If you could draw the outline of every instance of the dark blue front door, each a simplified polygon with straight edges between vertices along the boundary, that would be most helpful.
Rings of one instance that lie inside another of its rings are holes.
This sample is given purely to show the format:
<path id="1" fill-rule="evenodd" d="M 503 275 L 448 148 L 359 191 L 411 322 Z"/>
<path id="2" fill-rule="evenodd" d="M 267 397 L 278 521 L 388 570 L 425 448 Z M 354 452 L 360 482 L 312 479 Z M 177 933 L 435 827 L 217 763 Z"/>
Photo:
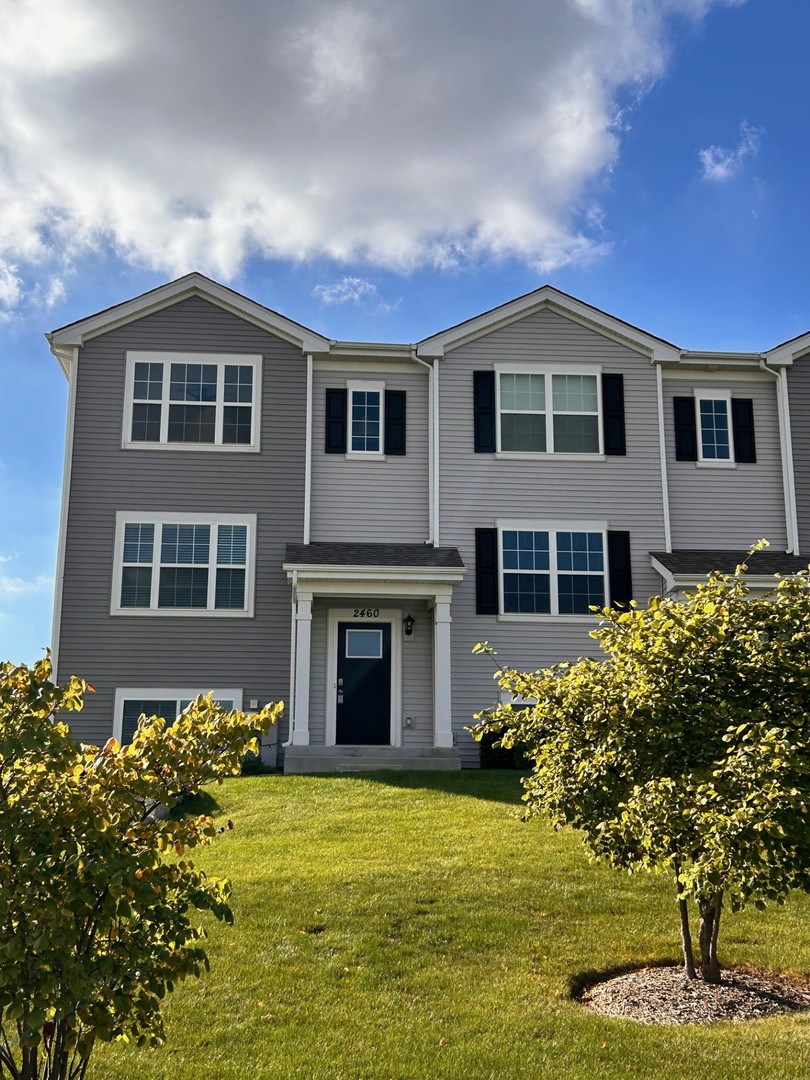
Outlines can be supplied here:
<path id="1" fill-rule="evenodd" d="M 336 736 L 336 744 L 389 745 L 391 728 L 391 623 L 350 623 L 338 622 L 338 634 Z"/>

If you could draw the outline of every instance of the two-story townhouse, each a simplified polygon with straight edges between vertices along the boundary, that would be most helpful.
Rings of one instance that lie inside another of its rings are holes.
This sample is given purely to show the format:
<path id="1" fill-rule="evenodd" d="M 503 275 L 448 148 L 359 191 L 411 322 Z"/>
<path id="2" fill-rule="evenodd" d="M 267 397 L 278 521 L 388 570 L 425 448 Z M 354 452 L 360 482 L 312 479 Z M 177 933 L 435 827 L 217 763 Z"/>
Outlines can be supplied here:
<path id="1" fill-rule="evenodd" d="M 76 671 L 91 680 L 98 691 L 74 726 L 80 739 L 128 738 L 141 711 L 177 712 L 194 693 L 213 688 L 218 699 L 248 708 L 281 696 L 289 703 L 280 733 L 286 771 L 390 767 L 453 768 L 477 763 L 477 749 L 464 728 L 495 695 L 490 666 L 470 650 L 487 639 L 508 663 L 532 668 L 593 652 L 589 607 L 684 588 L 721 563 L 733 565 L 753 540 L 765 534 L 774 546 L 760 560 L 760 574 L 800 567 L 787 371 L 792 354 L 692 354 L 547 286 L 414 345 L 334 342 L 195 273 L 48 336 L 71 384 L 54 632 L 59 678 Z"/>

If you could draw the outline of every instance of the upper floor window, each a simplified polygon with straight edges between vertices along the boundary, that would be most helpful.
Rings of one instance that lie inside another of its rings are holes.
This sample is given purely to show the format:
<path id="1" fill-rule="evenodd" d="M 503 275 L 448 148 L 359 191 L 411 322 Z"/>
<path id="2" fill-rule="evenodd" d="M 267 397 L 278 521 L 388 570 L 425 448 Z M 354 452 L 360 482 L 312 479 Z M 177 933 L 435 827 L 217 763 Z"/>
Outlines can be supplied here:
<path id="1" fill-rule="evenodd" d="M 350 434 L 348 452 L 354 454 L 380 455 L 384 452 L 382 438 L 384 418 L 384 383 L 350 383 L 348 385 L 350 424 Z"/>
<path id="2" fill-rule="evenodd" d="M 214 614 L 235 616 L 252 614 L 255 540 L 255 515 L 221 515 L 216 518 L 185 514 L 154 514 L 135 512 L 118 512 L 117 518 L 113 592 L 111 610 L 112 614 L 140 614 L 154 612 L 177 615 Z"/>
<path id="3" fill-rule="evenodd" d="M 475 453 L 489 453 L 573 456 L 626 456 L 623 376 L 619 373 L 602 373 L 598 368 L 575 365 L 570 372 L 546 365 L 528 364 L 497 364 L 493 369 L 473 372 Z"/>
<path id="4" fill-rule="evenodd" d="M 192 449 L 257 450 L 259 441 L 259 408 L 261 377 L 261 358 L 255 355 L 129 352 L 127 358 L 123 445 L 128 448 L 170 445 L 174 448 Z"/>
<path id="5" fill-rule="evenodd" d="M 674 413 L 675 456 L 677 461 L 690 461 L 702 465 L 733 467 L 737 464 L 756 464 L 753 399 L 736 397 L 729 390 L 696 390 L 692 396 L 677 396 L 673 397 Z"/>
<path id="6" fill-rule="evenodd" d="M 588 614 L 592 605 L 605 606 L 605 531 L 538 530 L 504 528 L 500 530 L 502 577 L 502 612 L 525 614 Z"/>
<path id="7" fill-rule="evenodd" d="M 699 422 L 698 460 L 709 462 L 732 461 L 731 435 L 729 417 L 730 395 L 704 397 L 699 395 L 696 400 Z"/>
<path id="8" fill-rule="evenodd" d="M 349 381 L 343 387 L 326 389 L 325 398 L 325 453 L 339 454 L 349 458 L 372 460 L 406 455 L 406 391 L 387 389 L 384 382 Z"/>
<path id="9" fill-rule="evenodd" d="M 520 373 L 498 372 L 498 383 L 500 434 L 499 447 L 500 451 L 600 454 L 599 395 L 597 374 Z"/>

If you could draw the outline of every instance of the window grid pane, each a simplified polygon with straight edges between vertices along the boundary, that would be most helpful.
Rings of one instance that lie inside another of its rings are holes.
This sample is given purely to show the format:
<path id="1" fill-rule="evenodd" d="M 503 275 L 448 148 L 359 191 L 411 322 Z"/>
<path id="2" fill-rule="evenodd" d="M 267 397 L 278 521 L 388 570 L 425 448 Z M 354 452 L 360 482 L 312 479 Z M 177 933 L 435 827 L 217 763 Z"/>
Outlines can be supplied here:
<path id="1" fill-rule="evenodd" d="M 702 457 L 707 460 L 730 460 L 731 455 L 728 416 L 728 402 L 724 399 L 705 400 L 701 399 L 699 405 L 701 432 Z"/>
<path id="2" fill-rule="evenodd" d="M 222 438 L 224 444 L 250 444 L 252 437 L 252 408 L 243 406 L 224 406 L 223 411 L 223 431 Z"/>
<path id="3" fill-rule="evenodd" d="M 154 542 L 154 523 L 129 523 L 125 524 L 123 558 L 124 563 L 152 563 Z"/>
<path id="4" fill-rule="evenodd" d="M 160 567 L 158 607 L 196 608 L 207 608 L 208 568 L 174 567 Z"/>
<path id="5" fill-rule="evenodd" d="M 504 611 L 508 613 L 528 613 L 535 614 L 550 613 L 551 609 L 550 594 L 550 575 L 546 574 L 508 573 L 504 575 Z"/>
<path id="6" fill-rule="evenodd" d="M 216 572 L 215 593 L 215 608 L 222 609 L 242 610 L 245 606 L 245 569 L 218 568 Z"/>
<path id="7" fill-rule="evenodd" d="M 149 608 L 151 604 L 152 567 L 126 566 L 122 570 L 120 607 L 144 607 Z"/>
<path id="8" fill-rule="evenodd" d="M 178 703 L 176 699 L 162 700 L 149 700 L 127 699 L 123 704 L 122 738 L 121 742 L 125 745 L 131 742 L 135 734 L 140 716 L 144 715 L 148 718 L 154 716 L 162 717 L 171 723 L 175 720 L 178 713 Z"/>
<path id="9" fill-rule="evenodd" d="M 169 417 L 167 442 L 200 443 L 215 443 L 216 406 L 212 405 L 205 406 L 195 405 L 174 405 L 169 406 Z"/>
<path id="10" fill-rule="evenodd" d="M 552 390 L 553 410 L 556 414 L 560 412 L 575 413 L 598 413 L 598 405 L 596 375 L 561 375 L 553 374 L 552 379 Z"/>
<path id="11" fill-rule="evenodd" d="M 357 452 L 378 453 L 381 447 L 380 432 L 381 411 L 379 391 L 364 391 L 354 390 L 352 394 L 352 413 L 351 422 L 352 426 L 351 445 L 351 450 Z"/>
<path id="12" fill-rule="evenodd" d="M 588 614 L 591 606 L 603 607 L 605 602 L 604 591 L 604 577 L 600 575 L 575 575 L 559 574 L 558 579 L 559 608 L 560 614 Z"/>
<path id="13" fill-rule="evenodd" d="M 160 441 L 160 432 L 162 408 L 160 404 L 133 403 L 131 441 L 156 442 Z"/>
<path id="14" fill-rule="evenodd" d="M 224 402 L 252 403 L 252 394 L 253 384 L 253 367 L 248 365 L 225 365 L 224 372 Z"/>
<path id="15" fill-rule="evenodd" d="M 140 401 L 162 401 L 163 373 L 163 364 L 146 362 L 134 364 L 134 378 L 133 399 Z"/>
<path id="16" fill-rule="evenodd" d="M 170 400 L 174 402 L 215 402 L 217 397 L 217 364 L 182 364 L 172 363 L 171 367 Z"/>
<path id="17" fill-rule="evenodd" d="M 217 564 L 235 564 L 244 566 L 246 561 L 247 527 L 243 525 L 220 525 L 218 529 L 217 544 Z"/>
<path id="18" fill-rule="evenodd" d="M 210 525 L 186 525 L 164 524 L 162 529 L 161 564 L 208 564 L 210 545 Z"/>

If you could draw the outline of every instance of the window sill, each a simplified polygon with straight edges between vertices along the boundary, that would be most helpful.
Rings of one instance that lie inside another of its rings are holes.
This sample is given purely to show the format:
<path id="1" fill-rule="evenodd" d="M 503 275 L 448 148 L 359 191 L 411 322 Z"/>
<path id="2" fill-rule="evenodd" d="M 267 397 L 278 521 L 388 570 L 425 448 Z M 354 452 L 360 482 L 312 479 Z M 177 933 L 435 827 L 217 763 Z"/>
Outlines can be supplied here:
<path id="1" fill-rule="evenodd" d="M 117 616 L 187 618 L 193 617 L 206 619 L 237 618 L 245 619 L 254 617 L 253 611 L 245 610 L 194 608 L 110 608 L 110 616 Z"/>
<path id="2" fill-rule="evenodd" d="M 502 613 L 497 616 L 497 622 L 540 623 L 553 623 L 558 625 L 562 623 L 577 625 L 592 625 L 596 616 L 592 613 L 585 615 L 509 613 Z"/>
<path id="3" fill-rule="evenodd" d="M 345 460 L 361 461 L 372 461 L 383 462 L 387 460 L 387 456 L 383 453 L 355 451 L 353 452 L 346 452 L 344 456 Z"/>
<path id="4" fill-rule="evenodd" d="M 710 460 L 698 460 L 695 464 L 697 468 L 720 469 L 736 469 L 737 465 L 736 461 L 730 460 L 718 460 L 714 461 Z"/>
<path id="5" fill-rule="evenodd" d="M 533 461 L 544 460 L 562 462 L 584 462 L 588 463 L 606 460 L 607 455 L 600 453 L 580 453 L 529 452 L 507 451 L 496 451 L 494 455 L 496 459 L 519 460 L 526 460 Z"/>
<path id="6" fill-rule="evenodd" d="M 256 453 L 260 452 L 260 446 L 255 444 L 225 444 L 166 442 L 128 441 L 130 442 L 122 442 L 122 450 L 150 450 L 207 452 L 244 453 Z"/>

